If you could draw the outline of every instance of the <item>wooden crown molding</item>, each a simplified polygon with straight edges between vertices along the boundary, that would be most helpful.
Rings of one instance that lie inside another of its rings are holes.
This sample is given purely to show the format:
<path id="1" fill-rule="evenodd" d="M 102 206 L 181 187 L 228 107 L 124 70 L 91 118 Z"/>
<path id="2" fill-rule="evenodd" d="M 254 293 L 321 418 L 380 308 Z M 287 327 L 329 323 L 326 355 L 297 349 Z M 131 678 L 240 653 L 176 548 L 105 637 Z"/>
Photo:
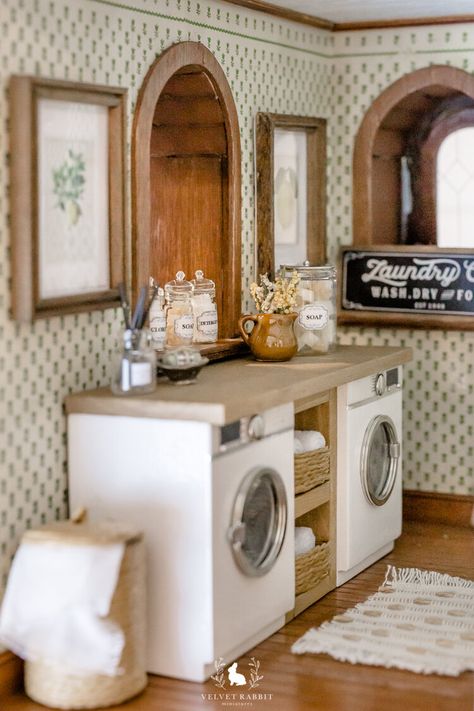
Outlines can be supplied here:
<path id="1" fill-rule="evenodd" d="M 231 4 L 237 5 L 248 9 L 260 11 L 285 19 L 297 22 L 322 29 L 331 31 L 335 28 L 335 23 L 321 18 L 285 8 L 267 2 L 263 0 L 226 0 Z"/>
<path id="2" fill-rule="evenodd" d="M 420 26 L 435 25 L 456 24 L 474 22 L 474 15 L 453 16 L 426 17 L 414 18 L 404 18 L 388 20 L 363 21 L 359 22 L 334 23 L 333 31 L 353 31 L 371 29 L 379 29 L 398 28 Z"/>
<path id="3" fill-rule="evenodd" d="M 333 32 L 396 28 L 433 25 L 456 24 L 474 22 L 474 14 L 466 15 L 456 15 L 433 17 L 405 18 L 382 20 L 336 23 L 322 18 L 281 7 L 262 0 L 226 0 L 228 3 L 263 12 L 284 19 L 297 22 Z"/>

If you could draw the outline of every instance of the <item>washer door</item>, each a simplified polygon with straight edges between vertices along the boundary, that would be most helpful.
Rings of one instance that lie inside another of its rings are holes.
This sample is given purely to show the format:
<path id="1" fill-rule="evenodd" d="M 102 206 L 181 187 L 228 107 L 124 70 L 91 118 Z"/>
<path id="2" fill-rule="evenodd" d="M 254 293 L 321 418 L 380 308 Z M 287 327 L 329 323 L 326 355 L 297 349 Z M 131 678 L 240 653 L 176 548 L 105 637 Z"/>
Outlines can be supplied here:
<path id="1" fill-rule="evenodd" d="M 370 503 L 379 506 L 383 505 L 390 497 L 395 483 L 400 453 L 400 447 L 395 426 L 392 420 L 387 416 L 379 415 L 371 420 L 364 435 L 361 453 L 361 479 L 364 492 Z"/>
<path id="2" fill-rule="evenodd" d="M 287 496 L 282 478 L 274 469 L 264 468 L 251 471 L 242 482 L 235 499 L 229 536 L 234 558 L 239 568 L 248 576 L 260 576 L 268 572 L 276 562 L 284 539 L 287 522 Z"/>

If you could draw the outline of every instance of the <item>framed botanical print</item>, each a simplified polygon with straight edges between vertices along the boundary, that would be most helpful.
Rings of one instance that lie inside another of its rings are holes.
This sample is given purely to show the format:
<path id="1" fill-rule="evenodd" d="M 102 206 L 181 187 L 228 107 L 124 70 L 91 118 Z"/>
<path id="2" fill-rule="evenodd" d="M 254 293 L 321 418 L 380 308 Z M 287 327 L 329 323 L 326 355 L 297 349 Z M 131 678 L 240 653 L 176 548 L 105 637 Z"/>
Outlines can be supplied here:
<path id="1" fill-rule="evenodd" d="M 256 213 L 257 235 L 257 273 L 269 273 L 272 277 L 281 264 L 301 264 L 307 260 L 314 264 L 325 263 L 326 253 L 326 125 L 325 119 L 265 113 L 258 113 L 256 117 L 255 141 L 256 155 Z"/>
<path id="2" fill-rule="evenodd" d="M 112 307 L 119 304 L 118 284 L 124 281 L 125 191 L 125 146 L 124 133 L 126 89 L 71 83 L 24 76 L 13 76 L 10 85 L 11 109 L 11 180 L 13 291 L 13 315 L 16 320 L 26 322 L 53 315 Z"/>

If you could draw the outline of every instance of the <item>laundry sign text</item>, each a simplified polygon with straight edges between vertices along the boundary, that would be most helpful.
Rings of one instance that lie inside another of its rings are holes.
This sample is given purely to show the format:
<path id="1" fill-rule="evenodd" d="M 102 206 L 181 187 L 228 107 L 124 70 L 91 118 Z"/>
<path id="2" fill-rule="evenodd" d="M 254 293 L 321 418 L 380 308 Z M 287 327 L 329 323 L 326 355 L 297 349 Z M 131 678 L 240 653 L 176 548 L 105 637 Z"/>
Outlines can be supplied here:
<path id="1" fill-rule="evenodd" d="M 474 253 L 453 253 L 437 250 L 430 251 L 370 250 L 349 248 L 342 251 L 342 293 L 341 306 L 343 311 L 359 311 L 436 313 L 472 316 L 474 312 Z"/>

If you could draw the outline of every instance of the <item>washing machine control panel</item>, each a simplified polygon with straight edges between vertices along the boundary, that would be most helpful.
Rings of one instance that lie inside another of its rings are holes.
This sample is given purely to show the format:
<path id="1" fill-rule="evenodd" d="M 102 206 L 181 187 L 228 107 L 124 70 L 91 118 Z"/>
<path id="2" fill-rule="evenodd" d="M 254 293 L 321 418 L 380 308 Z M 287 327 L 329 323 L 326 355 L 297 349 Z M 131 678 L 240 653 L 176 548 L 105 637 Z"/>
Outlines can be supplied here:
<path id="1" fill-rule="evenodd" d="M 374 387 L 376 395 L 381 396 L 386 392 L 386 385 L 385 374 L 383 373 L 378 373 L 375 379 L 375 385 Z"/>
<path id="2" fill-rule="evenodd" d="M 265 425 L 263 417 L 260 415 L 254 415 L 249 419 L 247 428 L 248 438 L 251 440 L 258 440 L 262 439 L 265 433 Z"/>
<path id="3" fill-rule="evenodd" d="M 292 403 L 288 403 L 252 415 L 243 417 L 223 426 L 213 428 L 213 454 L 217 455 L 252 442 L 257 441 L 282 432 L 293 429 L 294 412 Z"/>
<path id="4" fill-rule="evenodd" d="M 401 381 L 399 373 L 399 368 L 394 368 L 389 370 L 379 373 L 374 376 L 373 388 L 376 396 L 380 397 L 393 391 L 401 388 Z"/>

